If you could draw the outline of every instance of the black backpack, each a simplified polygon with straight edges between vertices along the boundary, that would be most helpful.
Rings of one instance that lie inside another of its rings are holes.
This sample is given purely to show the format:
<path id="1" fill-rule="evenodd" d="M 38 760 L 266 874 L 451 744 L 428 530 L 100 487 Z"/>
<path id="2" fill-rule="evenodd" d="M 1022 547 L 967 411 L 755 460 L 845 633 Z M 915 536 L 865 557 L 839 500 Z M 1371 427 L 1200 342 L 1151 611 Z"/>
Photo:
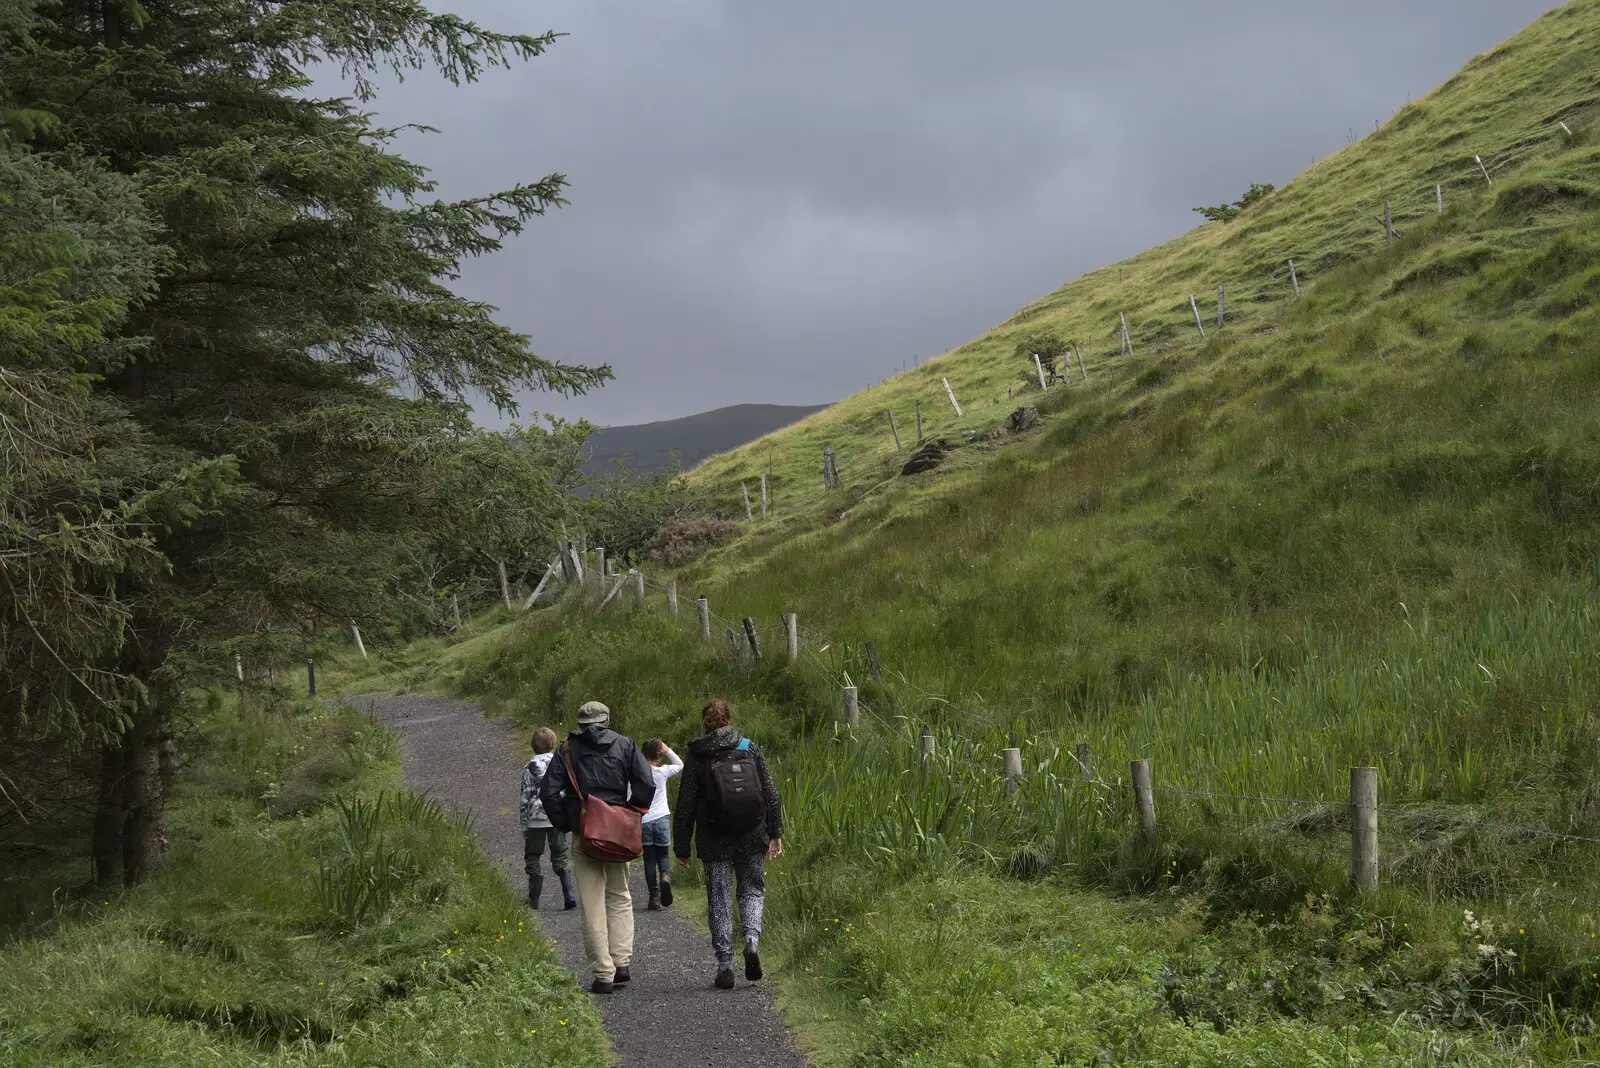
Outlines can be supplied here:
<path id="1" fill-rule="evenodd" d="M 706 811 L 711 828 L 719 834 L 742 834 L 755 830 L 761 823 L 765 813 L 765 799 L 756 761 L 749 752 L 749 739 L 741 739 L 737 747 L 716 753 L 707 759 L 707 782 Z"/>

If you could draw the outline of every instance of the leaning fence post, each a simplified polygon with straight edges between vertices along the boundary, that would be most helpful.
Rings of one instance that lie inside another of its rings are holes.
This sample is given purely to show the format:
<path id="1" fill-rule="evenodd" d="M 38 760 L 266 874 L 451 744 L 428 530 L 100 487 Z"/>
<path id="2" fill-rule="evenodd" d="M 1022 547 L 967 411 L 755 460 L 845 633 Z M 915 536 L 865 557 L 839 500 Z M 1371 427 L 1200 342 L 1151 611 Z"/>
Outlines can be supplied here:
<path id="1" fill-rule="evenodd" d="M 1022 777 L 1021 749 L 1013 747 L 1002 750 L 1005 785 L 1008 792 L 1014 794 L 1019 790 Z"/>
<path id="2" fill-rule="evenodd" d="M 768 477 L 766 473 L 762 473 L 761 478 L 761 511 L 763 522 L 768 518 Z"/>
<path id="3" fill-rule="evenodd" d="M 859 725 L 859 714 L 858 689 L 854 686 L 843 686 L 842 691 L 842 701 L 844 718 L 847 726 L 854 728 Z"/>
<path id="4" fill-rule="evenodd" d="M 1093 781 L 1093 761 L 1090 743 L 1084 742 L 1078 742 L 1075 748 L 1075 756 L 1082 769 L 1082 781 Z"/>
<path id="5" fill-rule="evenodd" d="M 743 627 L 752 657 L 756 660 L 762 659 L 757 628 L 754 619 L 746 616 L 743 620 Z"/>
<path id="6" fill-rule="evenodd" d="M 701 640 L 705 643 L 711 643 L 711 625 L 708 598 L 702 595 L 697 597 L 695 601 Z"/>
<path id="7" fill-rule="evenodd" d="M 1119 318 L 1121 325 L 1121 330 L 1123 346 L 1125 355 L 1130 357 L 1134 355 L 1134 352 L 1124 313 L 1119 312 Z"/>
<path id="8" fill-rule="evenodd" d="M 351 619 L 351 627 L 355 642 L 360 653 L 365 660 L 369 657 L 365 648 L 359 628 L 354 619 Z"/>
<path id="9" fill-rule="evenodd" d="M 963 412 L 949 383 L 947 378 L 941 378 L 941 381 L 954 408 L 958 418 L 963 417 Z"/>
<path id="10" fill-rule="evenodd" d="M 1047 391 L 1047 386 L 1045 376 L 1042 367 L 1042 362 L 1038 354 L 1034 352 L 1033 356 L 1040 385 L 1042 391 Z"/>
<path id="11" fill-rule="evenodd" d="M 935 756 L 935 737 L 931 726 L 925 724 L 922 729 L 921 736 L 921 757 L 925 761 Z"/>
<path id="12" fill-rule="evenodd" d="M 1378 882 L 1377 767 L 1351 767 L 1352 857 L 1351 875 L 1353 883 L 1360 892 L 1369 893 L 1377 890 Z"/>
<path id="13" fill-rule="evenodd" d="M 783 613 L 782 618 L 785 632 L 787 661 L 792 664 L 798 660 L 799 654 L 799 639 L 796 613 Z"/>
<path id="14" fill-rule="evenodd" d="M 666 592 L 669 614 L 674 617 L 678 615 L 679 611 L 677 587 L 675 580 L 670 580 L 667 584 Z"/>
<path id="15" fill-rule="evenodd" d="M 1395 232 L 1392 226 L 1391 206 L 1390 201 L 1386 199 L 1384 203 L 1384 212 L 1383 223 L 1386 233 L 1386 244 L 1390 243 L 1394 240 Z"/>
<path id="16" fill-rule="evenodd" d="M 1300 297 L 1301 293 L 1294 261 L 1291 259 L 1288 263 L 1291 276 L 1291 280 L 1296 297 Z"/>
<path id="17" fill-rule="evenodd" d="M 1198 331 L 1202 340 L 1206 340 L 1206 335 L 1201 317 L 1198 311 L 1197 303 L 1192 293 L 1189 298 L 1194 317 Z"/>
<path id="18" fill-rule="evenodd" d="M 309 696 L 315 697 L 317 692 L 316 687 L 316 680 L 314 659 L 308 657 L 306 661 L 307 670 L 308 692 Z"/>
<path id="19" fill-rule="evenodd" d="M 885 409 L 885 413 L 887 417 L 896 446 L 897 451 L 897 455 L 903 455 L 903 450 L 901 440 L 900 440 L 892 409 Z"/>
<path id="20" fill-rule="evenodd" d="M 1075 341 L 1073 347 L 1077 356 L 1080 374 L 1084 382 L 1088 382 L 1088 376 L 1081 354 L 1081 350 Z"/>
<path id="21" fill-rule="evenodd" d="M 1151 779 L 1150 765 L 1148 759 L 1138 759 L 1130 762 L 1130 775 L 1134 790 L 1140 828 L 1149 844 L 1154 845 L 1157 839 L 1157 826 Z"/>
<path id="22" fill-rule="evenodd" d="M 1492 180 L 1487 169 L 1482 160 L 1480 155 L 1475 155 L 1475 159 L 1479 166 L 1485 178 L 1487 184 L 1492 185 Z"/>
<path id="23" fill-rule="evenodd" d="M 740 484 L 747 520 L 747 522 L 753 522 L 753 517 L 752 506 L 746 482 L 742 480 Z"/>

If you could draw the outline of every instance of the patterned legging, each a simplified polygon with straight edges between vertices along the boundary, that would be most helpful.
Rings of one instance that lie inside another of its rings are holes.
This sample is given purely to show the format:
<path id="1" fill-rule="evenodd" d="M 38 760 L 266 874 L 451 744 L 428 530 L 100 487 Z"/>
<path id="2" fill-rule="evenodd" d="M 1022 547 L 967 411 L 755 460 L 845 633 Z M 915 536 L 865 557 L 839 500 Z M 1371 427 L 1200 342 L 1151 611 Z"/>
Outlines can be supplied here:
<path id="1" fill-rule="evenodd" d="M 707 888 L 708 922 L 719 968 L 731 967 L 733 960 L 732 928 L 734 887 L 736 881 L 742 931 L 745 942 L 759 942 L 764 902 L 764 852 L 727 861 L 705 861 Z"/>

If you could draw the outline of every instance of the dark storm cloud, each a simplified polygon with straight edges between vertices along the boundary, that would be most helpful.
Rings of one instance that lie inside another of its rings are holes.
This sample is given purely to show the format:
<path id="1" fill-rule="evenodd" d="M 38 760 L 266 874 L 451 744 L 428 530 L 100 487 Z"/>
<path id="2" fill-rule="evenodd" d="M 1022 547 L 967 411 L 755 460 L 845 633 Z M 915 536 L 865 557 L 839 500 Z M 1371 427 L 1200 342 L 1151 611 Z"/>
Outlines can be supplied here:
<path id="1" fill-rule="evenodd" d="M 914 354 L 930 355 L 961 343 L 1067 279 L 1192 227 L 1191 206 L 1233 198 L 1254 180 L 1281 183 L 1439 81 L 1546 10 L 1549 0 L 1389 0 L 1046 3 L 1042 2 L 744 3 L 692 0 L 536 3 L 518 0 L 438 0 L 438 4 L 499 30 L 568 32 L 545 57 L 456 91 L 419 77 L 388 89 L 375 105 L 384 122 L 426 122 L 444 132 L 403 142 L 402 151 L 432 168 L 445 196 L 467 196 L 558 170 L 571 178 L 570 206 L 534 224 L 502 254 L 471 266 L 461 288 L 502 308 L 502 320 L 531 336 L 541 354 L 568 362 L 612 363 L 619 381 L 584 399 L 530 398 L 527 405 L 611 424 L 666 418 L 737 402 L 812 403 L 835 399 L 887 374 Z"/>

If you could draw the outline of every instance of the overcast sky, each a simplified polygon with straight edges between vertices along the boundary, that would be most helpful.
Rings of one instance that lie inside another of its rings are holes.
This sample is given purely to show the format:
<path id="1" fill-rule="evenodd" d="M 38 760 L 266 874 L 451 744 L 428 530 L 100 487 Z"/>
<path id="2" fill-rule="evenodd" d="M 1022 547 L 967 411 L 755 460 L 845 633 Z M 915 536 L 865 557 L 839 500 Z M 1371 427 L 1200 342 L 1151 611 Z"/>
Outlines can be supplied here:
<path id="1" fill-rule="evenodd" d="M 446 198 L 471 196 L 558 171 L 570 177 L 570 206 L 536 222 L 502 253 L 471 265 L 461 290 L 490 303 L 547 358 L 612 364 L 618 380 L 585 398 L 530 397 L 526 407 L 615 425 L 671 418 L 739 402 L 801 404 L 833 401 L 885 376 L 915 355 L 932 356 L 964 342 L 1070 278 L 1181 233 L 1199 221 L 1190 208 L 1234 198 L 1256 180 L 1280 184 L 1430 88 L 1552 6 L 1551 0 L 1076 0 L 842 2 L 770 0 L 434 0 L 434 6 L 506 31 L 568 33 L 545 56 L 456 90 L 423 76 L 386 89 L 373 106 L 384 123 L 423 122 L 442 132 L 401 139 L 399 151 L 431 168 Z"/>

